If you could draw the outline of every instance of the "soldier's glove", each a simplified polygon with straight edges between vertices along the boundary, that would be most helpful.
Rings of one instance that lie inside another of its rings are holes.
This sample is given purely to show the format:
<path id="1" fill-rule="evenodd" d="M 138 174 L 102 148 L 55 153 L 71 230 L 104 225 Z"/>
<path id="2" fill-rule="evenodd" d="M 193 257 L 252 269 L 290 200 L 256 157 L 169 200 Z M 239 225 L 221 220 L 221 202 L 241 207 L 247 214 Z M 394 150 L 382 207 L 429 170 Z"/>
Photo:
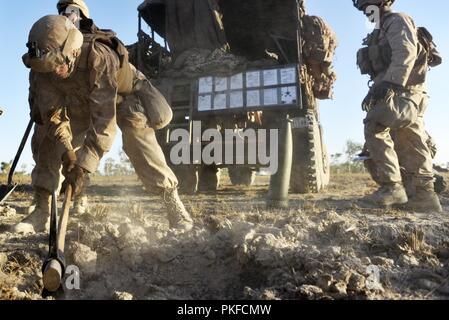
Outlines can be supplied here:
<path id="1" fill-rule="evenodd" d="M 86 173 L 85 170 L 77 165 L 75 165 L 73 169 L 71 171 L 64 173 L 65 179 L 63 183 L 61 192 L 64 193 L 69 185 L 72 187 L 73 192 L 72 199 L 83 191 L 85 176 Z"/>
<path id="2" fill-rule="evenodd" d="M 379 84 L 373 87 L 371 91 L 372 97 L 374 101 L 386 101 L 390 95 L 400 90 L 401 90 L 405 89 L 400 85 L 385 81 L 384 81 Z"/>
<path id="3" fill-rule="evenodd" d="M 75 152 L 72 150 L 68 150 L 68 151 L 64 153 L 62 157 L 63 167 L 63 175 L 65 176 L 67 172 L 68 173 L 75 168 L 76 163 L 77 159 Z"/>
<path id="4" fill-rule="evenodd" d="M 68 185 L 72 185 L 73 194 L 74 196 L 80 194 L 83 188 L 85 171 L 80 167 L 76 165 L 77 158 L 75 153 L 72 149 L 63 154 L 62 158 L 63 164 L 63 168 L 62 172 L 65 178 L 61 191 L 64 193 Z"/>

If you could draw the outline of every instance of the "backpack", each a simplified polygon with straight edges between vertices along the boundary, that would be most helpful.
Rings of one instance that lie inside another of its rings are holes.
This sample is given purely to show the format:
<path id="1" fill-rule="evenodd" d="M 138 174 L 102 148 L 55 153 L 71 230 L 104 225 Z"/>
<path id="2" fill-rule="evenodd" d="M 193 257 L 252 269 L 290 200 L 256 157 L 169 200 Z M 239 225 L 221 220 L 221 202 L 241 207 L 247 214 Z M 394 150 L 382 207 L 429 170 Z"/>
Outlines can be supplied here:
<path id="1" fill-rule="evenodd" d="M 127 49 L 120 39 L 117 38 L 116 33 L 111 30 L 96 29 L 90 34 L 84 34 L 85 40 L 86 38 L 90 42 L 90 46 L 93 47 L 95 42 L 100 42 L 112 49 L 117 55 L 119 59 L 120 67 L 117 74 L 118 88 L 118 94 L 130 94 L 133 89 L 133 84 L 134 72 L 129 62 L 129 54 Z"/>
<path id="2" fill-rule="evenodd" d="M 440 53 L 438 52 L 436 44 L 434 43 L 432 34 L 424 27 L 419 27 L 418 30 L 418 37 L 419 41 L 424 48 L 425 52 L 426 50 L 428 64 L 430 67 L 434 67 L 438 66 L 443 63 L 442 62 L 442 57 Z"/>
<path id="3" fill-rule="evenodd" d="M 333 87 L 336 80 L 336 75 L 333 69 L 332 64 L 338 43 L 336 35 L 329 25 L 321 17 L 305 15 L 303 18 L 303 53 L 304 59 L 311 77 L 311 84 L 315 97 L 319 99 L 328 99 L 332 98 Z"/>

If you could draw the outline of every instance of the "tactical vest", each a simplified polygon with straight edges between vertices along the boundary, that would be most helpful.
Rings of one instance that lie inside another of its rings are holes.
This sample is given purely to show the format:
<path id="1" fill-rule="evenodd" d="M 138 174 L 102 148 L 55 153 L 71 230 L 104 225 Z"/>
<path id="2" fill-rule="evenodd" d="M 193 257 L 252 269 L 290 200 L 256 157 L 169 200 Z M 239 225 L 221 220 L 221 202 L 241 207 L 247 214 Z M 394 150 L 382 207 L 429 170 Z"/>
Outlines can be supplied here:
<path id="1" fill-rule="evenodd" d="M 153 128 L 157 130 L 164 128 L 171 122 L 173 115 L 171 108 L 161 93 L 153 87 L 149 80 L 140 72 L 136 70 L 134 66 L 129 63 L 128 51 L 121 41 L 117 38 L 114 32 L 107 30 L 101 30 L 97 29 L 92 33 L 84 33 L 84 41 L 81 55 L 77 69 L 80 71 L 87 71 L 89 57 L 96 42 L 104 44 L 113 50 L 118 56 L 120 63 L 120 67 L 117 73 L 118 90 L 117 105 L 123 106 L 126 103 L 133 111 L 142 112 L 147 116 L 149 125 Z"/>
<path id="2" fill-rule="evenodd" d="M 109 30 L 104 30 L 96 29 L 94 33 L 84 33 L 84 41 L 83 48 L 87 49 L 87 58 L 92 50 L 92 49 L 96 42 L 99 42 L 104 44 L 113 50 L 117 55 L 119 59 L 120 63 L 120 67 L 117 74 L 118 90 L 118 94 L 124 95 L 131 94 L 133 90 L 133 84 L 135 73 L 129 63 L 129 55 L 127 50 L 123 43 L 118 39 L 113 31 Z"/>
<path id="3" fill-rule="evenodd" d="M 392 50 L 389 44 L 380 44 L 380 35 L 386 31 L 381 28 L 375 30 L 364 39 L 363 43 L 364 47 L 359 50 L 357 54 L 357 64 L 362 74 L 368 74 L 373 81 L 379 74 L 387 71 L 390 66 L 392 58 Z M 421 84 L 425 82 L 428 67 L 437 64 L 437 55 L 429 50 L 430 46 L 425 42 L 428 42 L 430 33 L 424 33 L 423 30 L 428 31 L 424 28 L 417 28 L 418 46 L 418 51 L 417 58 L 407 83 L 407 86 L 412 86 Z M 386 19 L 394 17 L 396 13 L 393 13 L 386 17 Z M 433 43 L 431 38 L 429 42 Z M 385 25 L 387 20 L 382 24 Z M 432 58 L 434 61 L 431 65 Z"/>
<path id="4" fill-rule="evenodd" d="M 359 50 L 357 54 L 357 64 L 360 70 L 363 75 L 367 74 L 373 79 L 382 72 L 386 71 L 391 63 L 391 56 L 392 54 L 390 46 L 388 44 L 382 45 L 379 44 L 379 39 L 381 31 L 380 29 L 376 29 L 364 39 L 363 43 L 364 47 Z"/>

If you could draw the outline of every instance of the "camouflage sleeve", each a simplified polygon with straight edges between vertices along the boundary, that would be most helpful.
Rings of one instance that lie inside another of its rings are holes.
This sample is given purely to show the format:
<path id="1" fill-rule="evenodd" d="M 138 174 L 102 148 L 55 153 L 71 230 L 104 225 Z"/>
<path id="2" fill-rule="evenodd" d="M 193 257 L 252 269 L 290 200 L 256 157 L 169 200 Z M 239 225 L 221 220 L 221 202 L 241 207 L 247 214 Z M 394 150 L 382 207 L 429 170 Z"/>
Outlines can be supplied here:
<path id="1" fill-rule="evenodd" d="M 35 109 L 35 114 L 38 110 L 39 116 L 46 130 L 46 136 L 52 141 L 56 141 L 62 144 L 65 150 L 72 150 L 72 134 L 68 117 L 67 116 L 67 111 L 63 104 L 63 97 L 53 85 L 49 79 L 47 74 L 33 74 L 32 92 L 30 92 L 31 108 Z"/>
<path id="2" fill-rule="evenodd" d="M 38 124 L 42 125 L 43 121 L 41 117 L 39 109 L 36 103 L 37 98 L 36 100 L 37 92 L 36 94 L 37 80 L 37 75 L 34 71 L 30 71 L 29 78 L 29 94 L 28 98 L 30 110 L 30 116 L 33 121 Z"/>
<path id="3" fill-rule="evenodd" d="M 89 101 L 90 119 L 91 125 L 88 131 L 83 145 L 77 153 L 77 164 L 81 167 L 89 172 L 95 172 L 102 157 L 111 149 L 116 133 L 116 117 L 117 73 L 119 66 L 119 61 L 117 56 L 109 47 L 96 41 L 89 58 L 89 63 L 90 77 L 89 81 L 90 89 Z"/>
<path id="4" fill-rule="evenodd" d="M 418 42 L 417 31 L 413 21 L 410 17 L 402 14 L 396 14 L 393 18 L 388 21 L 388 25 L 386 27 L 386 38 L 392 50 L 392 54 L 391 63 L 384 77 L 384 81 L 391 82 L 402 86 L 406 85 L 415 64 L 417 58 L 418 48 Z"/>

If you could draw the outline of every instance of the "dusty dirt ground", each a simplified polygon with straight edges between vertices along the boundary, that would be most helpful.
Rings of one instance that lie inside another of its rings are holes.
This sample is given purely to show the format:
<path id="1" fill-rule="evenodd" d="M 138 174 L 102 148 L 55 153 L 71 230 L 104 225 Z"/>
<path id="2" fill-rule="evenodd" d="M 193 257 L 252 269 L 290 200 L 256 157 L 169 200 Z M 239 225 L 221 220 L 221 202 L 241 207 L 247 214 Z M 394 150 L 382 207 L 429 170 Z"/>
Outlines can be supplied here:
<path id="1" fill-rule="evenodd" d="M 219 193 L 183 197 L 196 222 L 193 232 L 178 234 L 170 231 L 159 198 L 145 194 L 136 178 L 94 179 L 89 189 L 91 208 L 87 214 L 71 217 L 66 254 L 68 263 L 80 267 L 80 290 L 66 290 L 55 299 L 445 299 L 449 298 L 449 196 L 447 192 L 441 197 L 445 212 L 441 214 L 419 214 L 396 210 L 362 209 L 356 200 L 374 189 L 374 185 L 366 175 L 336 175 L 327 191 L 318 195 L 291 195 L 291 210 L 266 210 L 264 201 L 268 185 L 267 177 L 258 177 L 256 185 L 249 188 L 233 187 L 226 181 Z M 7 208 L 0 209 L 0 299 L 41 299 L 42 282 L 41 265 L 47 254 L 47 236 L 43 234 L 32 235 L 9 233 L 9 227 L 25 217 L 32 195 L 29 189 L 14 193 Z"/>

